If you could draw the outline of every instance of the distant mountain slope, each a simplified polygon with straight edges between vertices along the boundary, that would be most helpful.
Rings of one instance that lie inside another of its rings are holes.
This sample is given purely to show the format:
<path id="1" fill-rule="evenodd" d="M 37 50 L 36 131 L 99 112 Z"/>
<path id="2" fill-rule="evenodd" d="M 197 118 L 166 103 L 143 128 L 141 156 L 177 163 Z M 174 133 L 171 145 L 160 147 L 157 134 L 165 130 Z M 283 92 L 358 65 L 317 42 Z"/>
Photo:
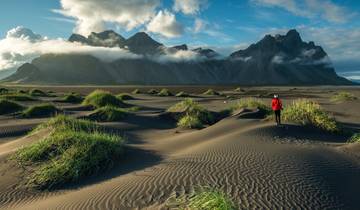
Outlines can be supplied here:
<path id="1" fill-rule="evenodd" d="M 80 35 L 72 34 L 68 41 L 79 42 L 86 45 L 109 47 L 118 47 L 126 49 L 135 54 L 144 55 L 135 59 L 119 59 L 112 62 L 104 62 L 90 55 L 65 54 L 59 55 L 43 55 L 35 59 L 29 64 L 25 64 L 19 68 L 15 74 L 2 81 L 9 82 L 58 84 L 150 84 L 154 85 L 169 84 L 233 84 L 256 85 L 348 85 L 352 83 L 336 74 L 326 53 L 320 46 L 316 46 L 313 42 L 303 42 L 297 30 L 290 30 L 286 35 L 266 36 L 261 40 L 245 49 L 232 53 L 229 57 L 220 59 L 219 54 L 210 49 L 197 48 L 192 50 L 186 45 L 167 47 L 151 38 L 150 36 L 143 32 L 138 33 L 131 37 L 126 39 L 112 31 L 106 31 L 99 33 L 92 33 L 87 38 Z M 158 56 L 188 51 L 199 55 L 199 59 L 188 61 L 159 61 Z"/>

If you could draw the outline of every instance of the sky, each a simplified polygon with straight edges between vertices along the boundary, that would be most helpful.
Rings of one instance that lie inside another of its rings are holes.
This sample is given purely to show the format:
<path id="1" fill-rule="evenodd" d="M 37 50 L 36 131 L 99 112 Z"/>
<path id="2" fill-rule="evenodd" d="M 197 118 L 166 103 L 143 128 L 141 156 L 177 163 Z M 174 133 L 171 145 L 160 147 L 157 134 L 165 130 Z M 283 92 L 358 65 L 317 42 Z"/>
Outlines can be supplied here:
<path id="1" fill-rule="evenodd" d="M 11 46 L 12 42 L 5 40 L 11 38 L 8 32 L 19 26 L 32 30 L 35 35 L 39 35 L 47 40 L 57 40 L 66 39 L 73 33 L 87 35 L 91 32 L 99 32 L 110 28 L 127 38 L 140 30 L 150 34 L 153 38 L 166 45 L 171 46 L 185 43 L 192 47 L 210 47 L 225 55 L 240 49 L 244 49 L 252 43 L 259 41 L 266 34 L 283 34 L 290 29 L 298 29 L 304 41 L 315 41 L 316 45 L 321 45 L 329 55 L 339 73 L 351 77 L 360 77 L 360 0 L 354 0 L 199 0 L 61 0 L 1 0 L 0 5 L 0 66 L 11 66 L 14 62 L 8 60 L 23 56 L 22 61 L 29 57 L 20 52 L 22 48 L 18 46 L 19 52 L 4 53 L 7 49 L 1 46 L 1 41 L 6 46 Z"/>

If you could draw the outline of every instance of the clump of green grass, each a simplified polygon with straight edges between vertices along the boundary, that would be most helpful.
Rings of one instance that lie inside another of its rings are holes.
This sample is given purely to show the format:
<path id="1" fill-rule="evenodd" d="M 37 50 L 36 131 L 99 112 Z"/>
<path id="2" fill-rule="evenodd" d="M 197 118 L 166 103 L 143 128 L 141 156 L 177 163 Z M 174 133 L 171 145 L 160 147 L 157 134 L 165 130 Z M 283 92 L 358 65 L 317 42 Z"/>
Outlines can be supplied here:
<path id="1" fill-rule="evenodd" d="M 24 110 L 22 113 L 23 116 L 28 118 L 35 117 L 44 117 L 53 116 L 57 114 L 57 113 L 61 111 L 54 106 L 55 105 L 49 104 L 39 104 L 41 105 L 37 105 L 31 106 Z"/>
<path id="2" fill-rule="evenodd" d="M 168 112 L 172 113 L 176 113 L 174 118 L 178 120 L 178 126 L 185 128 L 199 128 L 203 127 L 204 124 L 209 124 L 213 123 L 214 119 L 213 115 L 201 105 L 189 98 L 186 99 L 174 105 L 168 109 Z"/>
<path id="3" fill-rule="evenodd" d="M 360 133 L 356 133 L 352 135 L 348 142 L 351 143 L 360 143 Z"/>
<path id="4" fill-rule="evenodd" d="M 233 90 L 236 92 L 244 92 L 244 90 L 239 87 L 238 86 L 237 88 Z"/>
<path id="5" fill-rule="evenodd" d="M 193 210 L 216 210 L 214 209 L 223 210 L 235 210 L 236 208 L 235 204 L 232 201 L 226 194 L 220 191 L 216 190 L 215 190 L 210 189 L 195 193 L 195 195 L 189 199 L 188 209 Z"/>
<path id="6" fill-rule="evenodd" d="M 220 95 L 220 93 L 212 89 L 209 89 L 202 94 L 206 95 Z"/>
<path id="7" fill-rule="evenodd" d="M 0 94 L 7 94 L 9 91 L 9 89 L 5 88 L 0 88 Z"/>
<path id="8" fill-rule="evenodd" d="M 150 91 L 149 89 L 147 93 L 153 95 L 158 94 L 158 91 L 154 89 L 150 89 Z"/>
<path id="9" fill-rule="evenodd" d="M 26 94 L 16 93 L 8 93 L 10 94 L 2 95 L 1 94 L 0 99 L 10 100 L 15 101 L 33 101 L 37 100 L 32 97 Z"/>
<path id="10" fill-rule="evenodd" d="M 125 109 L 120 108 L 112 106 L 105 106 L 97 109 L 92 113 L 89 115 L 89 119 L 99 121 L 104 121 L 108 122 L 113 121 L 118 121 L 123 119 L 128 115 L 128 111 Z"/>
<path id="11" fill-rule="evenodd" d="M 16 93 L 23 94 L 28 94 L 28 91 L 27 91 L 20 89 L 16 91 Z"/>
<path id="12" fill-rule="evenodd" d="M 80 94 L 74 93 L 69 93 L 71 94 L 66 94 L 61 100 L 61 102 L 70 103 L 80 103 L 84 100 L 82 96 Z"/>
<path id="13" fill-rule="evenodd" d="M 161 96 L 172 96 L 173 94 L 167 89 L 165 88 L 163 89 L 156 95 Z"/>
<path id="14" fill-rule="evenodd" d="M 245 99 L 241 99 L 229 108 L 228 112 L 232 113 L 237 110 L 244 109 L 258 109 L 261 111 L 265 112 L 265 114 L 269 114 L 271 112 L 271 108 L 263 101 L 259 99 L 253 98 L 243 98 Z"/>
<path id="15" fill-rule="evenodd" d="M 142 92 L 138 89 L 135 89 L 130 93 L 135 94 L 140 94 Z"/>
<path id="16" fill-rule="evenodd" d="M 82 104 L 85 105 L 90 105 L 94 107 L 98 108 L 109 105 L 112 106 L 118 106 L 122 107 L 125 105 L 122 100 L 121 100 L 113 95 L 109 92 L 101 90 L 95 90 L 87 96 L 86 97 L 83 102 Z"/>
<path id="17" fill-rule="evenodd" d="M 16 151 L 12 158 L 22 165 L 33 167 L 37 170 L 30 170 L 31 174 L 27 178 L 28 186 L 41 189 L 52 189 L 60 186 L 66 183 L 78 181 L 84 177 L 99 173 L 106 169 L 110 168 L 114 165 L 115 161 L 123 151 L 124 139 L 116 135 L 108 134 L 101 132 L 94 123 L 89 121 L 76 119 L 60 115 L 46 123 L 39 126 L 36 130 L 40 130 L 45 127 L 50 130 L 49 135 L 43 138 L 37 142 L 22 148 Z"/>
<path id="18" fill-rule="evenodd" d="M 121 100 L 133 100 L 134 98 L 134 97 L 126 93 L 120 93 L 122 94 L 117 94 L 119 95 L 115 96 Z"/>
<path id="19" fill-rule="evenodd" d="M 31 90 L 30 90 L 29 94 L 32 96 L 34 96 L 45 97 L 49 95 L 45 92 L 39 89 L 33 89 Z"/>
<path id="20" fill-rule="evenodd" d="M 356 97 L 352 94 L 348 92 L 342 91 L 343 92 L 339 92 L 335 94 L 335 95 L 331 97 L 331 101 L 336 102 L 342 102 L 355 100 L 358 98 Z"/>
<path id="21" fill-rule="evenodd" d="M 183 91 L 179 92 L 174 96 L 179 97 L 187 97 L 191 96 L 187 93 Z"/>
<path id="22" fill-rule="evenodd" d="M 7 100 L 0 99 L 0 112 L 1 116 L 3 114 L 7 114 L 16 112 L 20 111 L 24 109 L 24 107 L 14 102 Z"/>
<path id="23" fill-rule="evenodd" d="M 281 115 L 284 120 L 290 122 L 298 123 L 302 125 L 311 125 L 327 131 L 334 132 L 338 132 L 339 128 L 334 118 L 329 115 L 326 111 L 324 111 L 318 103 L 305 99 L 300 99 L 295 101 L 290 105 L 286 106 Z"/>
<path id="24" fill-rule="evenodd" d="M 188 196 L 181 196 L 177 198 L 170 198 L 166 205 L 172 209 L 171 207 L 175 207 L 176 209 L 199 210 L 233 210 L 238 209 L 234 203 L 224 192 L 210 188 L 206 188 L 198 190 Z"/>

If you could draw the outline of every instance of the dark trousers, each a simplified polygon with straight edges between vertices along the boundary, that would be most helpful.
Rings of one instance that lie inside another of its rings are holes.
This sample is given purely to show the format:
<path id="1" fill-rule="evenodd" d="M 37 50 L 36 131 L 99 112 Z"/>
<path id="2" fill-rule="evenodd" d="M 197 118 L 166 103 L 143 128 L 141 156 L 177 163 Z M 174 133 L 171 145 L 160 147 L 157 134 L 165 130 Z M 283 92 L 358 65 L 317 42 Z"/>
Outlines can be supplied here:
<path id="1" fill-rule="evenodd" d="M 281 110 L 276 110 L 274 111 L 275 115 L 275 119 L 277 124 L 280 125 L 281 123 Z"/>

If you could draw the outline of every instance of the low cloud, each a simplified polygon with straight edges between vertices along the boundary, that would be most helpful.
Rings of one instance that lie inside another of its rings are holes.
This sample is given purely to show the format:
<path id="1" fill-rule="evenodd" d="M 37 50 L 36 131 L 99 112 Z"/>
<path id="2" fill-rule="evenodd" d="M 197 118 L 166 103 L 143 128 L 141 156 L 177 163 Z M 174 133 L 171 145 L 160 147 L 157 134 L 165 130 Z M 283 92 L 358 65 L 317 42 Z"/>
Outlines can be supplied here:
<path id="1" fill-rule="evenodd" d="M 141 57 L 141 56 L 133 54 L 124 49 L 118 48 L 95 47 L 82 45 L 78 43 L 72 43 L 62 39 L 49 39 L 41 38 L 41 36 L 34 33 L 29 29 L 18 27 L 9 31 L 7 37 L 4 39 L 0 40 L 0 70 L 16 68 L 26 62 L 29 62 L 33 59 L 43 54 L 86 54 L 94 56 L 106 62 L 109 62 L 121 58 L 133 58 L 133 59 Z"/>

